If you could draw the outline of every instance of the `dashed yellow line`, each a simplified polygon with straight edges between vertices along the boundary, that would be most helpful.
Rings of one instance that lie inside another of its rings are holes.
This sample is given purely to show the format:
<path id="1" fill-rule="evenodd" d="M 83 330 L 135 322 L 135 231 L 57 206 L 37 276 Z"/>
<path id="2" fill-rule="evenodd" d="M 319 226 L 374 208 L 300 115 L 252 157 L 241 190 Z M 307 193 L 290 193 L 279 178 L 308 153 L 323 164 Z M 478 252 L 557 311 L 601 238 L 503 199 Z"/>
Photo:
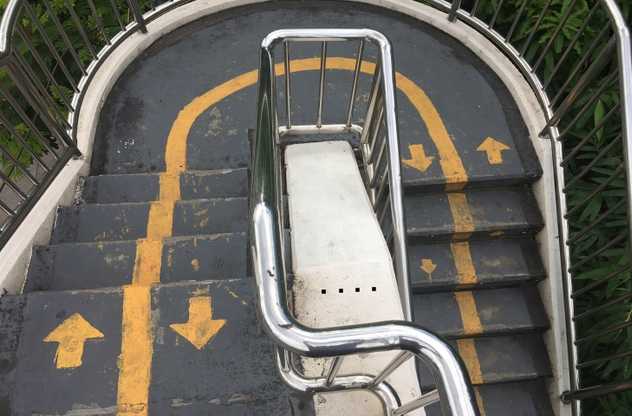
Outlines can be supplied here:
<path id="1" fill-rule="evenodd" d="M 124 289 L 123 302 L 122 343 L 118 387 L 118 415 L 123 416 L 131 415 L 144 416 L 148 414 L 148 399 L 153 349 L 153 338 L 151 326 L 151 285 L 158 283 L 160 279 L 163 240 L 172 235 L 174 205 L 180 198 L 180 174 L 186 170 L 187 138 L 194 123 L 201 114 L 227 97 L 255 84 L 258 80 L 258 71 L 254 70 L 238 76 L 212 89 L 195 99 L 180 111 L 170 130 L 165 150 L 166 169 L 160 176 L 160 193 L 159 200 L 151 204 L 147 227 L 147 238 L 138 241 L 132 284 Z M 446 190 L 451 191 L 462 190 L 468 179 L 466 171 L 456 149 L 438 112 L 425 92 L 411 80 L 400 73 L 396 73 L 397 88 L 405 94 L 415 108 L 425 124 L 438 152 L 439 163 L 446 180 Z M 448 197 L 456 229 L 463 233 L 471 232 L 474 227 L 464 193 Z M 300 72 L 320 69 L 320 58 L 294 59 L 290 64 L 290 72 Z M 355 59 L 333 57 L 327 59 L 327 69 L 354 71 Z M 465 358 L 468 368 L 479 366 L 475 348 L 473 344 Z M 372 75 L 375 71 L 375 64 L 364 61 L 361 66 L 361 72 Z M 470 308 L 462 311 L 462 317 L 466 313 L 478 316 L 474 305 L 465 303 Z M 276 75 L 284 75 L 284 64 L 276 64 Z"/>
<path id="2" fill-rule="evenodd" d="M 451 249 L 455 265 L 457 272 L 459 285 L 471 285 L 477 283 L 478 279 L 471 255 L 470 246 L 468 242 L 453 242 L 451 245 Z"/>
<path id="3" fill-rule="evenodd" d="M 457 340 L 457 347 L 460 355 L 466 366 L 472 383 L 476 385 L 482 384 L 484 381 L 478 358 L 475 342 L 475 340 L 470 338 L 471 339 L 465 339 Z"/>

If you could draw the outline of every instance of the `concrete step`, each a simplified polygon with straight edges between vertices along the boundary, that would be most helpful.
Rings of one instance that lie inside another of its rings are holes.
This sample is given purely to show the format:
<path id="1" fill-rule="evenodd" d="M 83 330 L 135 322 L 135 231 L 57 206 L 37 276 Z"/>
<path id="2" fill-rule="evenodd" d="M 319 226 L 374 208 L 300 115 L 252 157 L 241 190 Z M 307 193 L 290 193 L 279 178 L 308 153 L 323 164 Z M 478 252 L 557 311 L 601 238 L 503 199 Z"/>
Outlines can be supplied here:
<path id="1" fill-rule="evenodd" d="M 244 416 L 257 414 L 266 415 L 314 415 L 311 397 L 295 394 L 283 384 L 277 372 L 273 344 L 261 332 L 256 318 L 254 292 L 250 281 L 240 279 L 206 282 L 84 291 L 60 292 L 40 292 L 23 295 L 23 321 L 20 325 L 21 333 L 8 414 L 19 416 L 38 414 L 75 414 L 79 408 L 82 414 L 113 414 L 122 409 L 146 409 L 148 414 L 161 415 L 226 414 Z M 65 338 L 77 335 L 83 349 L 64 348 Z M 214 330 L 201 338 L 197 329 L 200 324 Z M 215 325 L 205 325 L 210 319 Z"/>
<path id="2" fill-rule="evenodd" d="M 530 334 L 513 335 L 471 338 L 450 341 L 454 348 L 461 356 L 468 370 L 472 383 L 477 386 L 482 385 L 532 380 L 551 376 L 550 363 L 546 347 L 541 337 Z M 420 367 L 420 382 L 423 387 L 431 387 L 433 383 L 428 371 Z"/>
<path id="3" fill-rule="evenodd" d="M 497 237 L 509 235 L 531 234 L 541 229 L 543 223 L 536 200 L 528 187 L 511 187 L 494 189 L 475 189 L 458 192 L 444 193 L 446 192 L 420 193 L 407 196 L 404 201 L 407 223 L 408 235 L 419 240 L 462 240 L 474 237 Z"/>
<path id="4" fill-rule="evenodd" d="M 142 174 L 121 174 L 92 176 L 85 178 L 85 183 L 82 192 L 82 198 L 84 202 L 106 204 L 117 203 L 154 201 L 159 199 L 160 173 L 144 173 Z M 180 191 L 182 200 L 228 197 L 247 197 L 248 181 L 248 172 L 246 168 L 209 171 L 188 171 L 180 174 Z"/>
<path id="5" fill-rule="evenodd" d="M 460 289 L 485 288 L 508 286 L 530 281 L 536 282 L 545 278 L 546 274 L 540 258 L 537 243 L 530 235 L 526 237 L 444 242 L 411 242 L 408 247 L 409 269 L 413 290 L 419 293 Z"/>
<path id="6" fill-rule="evenodd" d="M 477 396 L 477 401 L 481 410 L 481 414 L 487 416 L 506 416 L 510 408 L 512 414 L 522 416 L 554 416 L 553 412 L 544 380 L 540 379 L 526 381 L 498 384 L 479 385 L 475 387 L 475 392 Z M 426 414 L 429 416 L 447 416 L 441 413 L 440 405 L 436 404 L 427 409 Z"/>
<path id="7" fill-rule="evenodd" d="M 147 224 L 151 203 L 143 202 L 137 203 L 103 204 L 86 204 L 60 208 L 57 217 L 51 240 L 51 244 L 78 242 L 124 241 L 145 238 L 147 234 Z M 246 231 L 247 205 L 247 198 L 234 198 L 204 199 L 176 202 L 173 214 L 172 236 L 186 236 L 238 232 Z"/>
<path id="8" fill-rule="evenodd" d="M 33 252 L 24 291 L 29 292 L 47 290 L 79 290 L 121 286 L 132 283 L 137 247 L 137 241 L 116 241 L 93 243 L 70 243 L 36 247 Z M 190 237 L 176 237 L 167 239 L 163 242 L 160 281 L 164 283 L 188 281 L 221 280 L 238 278 L 247 275 L 247 242 L 245 233 L 231 233 L 227 234 L 205 235 Z"/>
<path id="9" fill-rule="evenodd" d="M 0 415 L 11 415 L 11 397 L 15 384 L 15 371 L 20 334 L 22 328 L 23 316 L 23 311 L 26 300 L 24 296 L 13 296 L 5 295 L 0 298 Z"/>
<path id="10" fill-rule="evenodd" d="M 416 323 L 429 330 L 447 338 L 456 339 L 478 336 L 491 336 L 540 331 L 548 328 L 548 319 L 536 286 L 453 292 L 442 292 L 422 294 L 418 293 L 414 294 L 412 299 Z"/>

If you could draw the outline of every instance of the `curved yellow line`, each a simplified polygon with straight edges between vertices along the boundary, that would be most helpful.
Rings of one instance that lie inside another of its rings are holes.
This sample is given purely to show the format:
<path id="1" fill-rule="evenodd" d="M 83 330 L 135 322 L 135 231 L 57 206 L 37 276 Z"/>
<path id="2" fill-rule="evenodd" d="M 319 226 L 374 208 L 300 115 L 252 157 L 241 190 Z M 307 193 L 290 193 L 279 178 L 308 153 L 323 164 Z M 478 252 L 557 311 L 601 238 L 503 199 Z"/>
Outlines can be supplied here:
<path id="1" fill-rule="evenodd" d="M 212 89 L 195 99 L 181 110 L 172 127 L 168 137 L 166 149 L 166 173 L 177 174 L 186 169 L 186 153 L 187 139 L 192 126 L 197 118 L 210 107 L 218 103 L 228 96 L 255 84 L 258 80 L 258 71 L 254 70 L 238 76 Z M 410 101 L 424 122 L 437 149 L 439 158 L 439 162 L 447 184 L 465 184 L 467 180 L 467 174 L 456 149 L 438 112 L 425 92 L 411 80 L 400 73 L 396 73 L 396 84 L 398 89 L 403 92 Z M 290 70 L 293 73 L 320 69 L 320 58 L 305 58 L 291 61 Z M 327 70 L 344 70 L 353 71 L 355 67 L 355 59 L 339 57 L 332 57 L 327 59 Z M 364 61 L 361 66 L 361 72 L 368 74 L 374 74 L 376 64 Z M 278 76 L 285 75 L 283 64 L 276 64 L 275 71 Z"/>

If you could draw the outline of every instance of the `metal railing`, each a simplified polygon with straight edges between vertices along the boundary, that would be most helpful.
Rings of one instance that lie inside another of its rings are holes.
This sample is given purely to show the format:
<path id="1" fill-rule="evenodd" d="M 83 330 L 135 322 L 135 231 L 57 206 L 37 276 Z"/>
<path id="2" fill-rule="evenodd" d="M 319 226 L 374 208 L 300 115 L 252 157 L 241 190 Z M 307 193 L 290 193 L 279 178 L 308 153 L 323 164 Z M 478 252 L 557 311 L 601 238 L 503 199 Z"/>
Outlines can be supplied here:
<path id="1" fill-rule="evenodd" d="M 561 249 L 563 254 L 565 302 L 569 345 L 571 390 L 563 394 L 562 400 L 575 401 L 574 412 L 580 414 L 579 401 L 632 389 L 632 380 L 627 369 L 632 364 L 631 315 L 632 286 L 630 282 L 632 189 L 632 51 L 626 22 L 615 0 L 569 1 L 546 0 L 538 9 L 531 7 L 530 0 L 425 0 L 427 4 L 447 13 L 450 21 L 466 23 L 498 46 L 523 74 L 538 97 L 548 123 L 540 135 L 550 140 L 554 154 Z M 618 375 L 610 370 L 616 362 L 621 370 Z M 561 142 L 561 153 L 554 141 Z"/>
<path id="2" fill-rule="evenodd" d="M 146 24 L 166 12 L 191 0 L 154 1 L 148 0 L 58 1 L 44 0 L 9 0 L 4 10 L 0 24 L 0 249 L 4 246 L 57 175 L 70 159 L 80 155 L 77 145 L 76 130 L 81 106 L 87 86 L 105 58 L 126 38 L 137 31 L 146 32 Z"/>
<path id="3" fill-rule="evenodd" d="M 322 132 L 328 134 L 352 133 L 362 137 L 361 146 L 377 151 L 382 146 L 386 147 L 385 164 L 390 166 L 387 171 L 371 162 L 374 173 L 367 176 L 369 191 L 379 193 L 379 186 L 370 184 L 371 178 L 389 175 L 391 187 L 400 188 L 398 147 L 395 114 L 394 75 L 389 43 L 381 33 L 370 30 L 307 29 L 303 30 L 283 30 L 271 33 L 262 41 L 256 135 L 252 148 L 252 175 L 250 199 L 251 254 L 257 286 L 259 306 L 264 328 L 277 345 L 280 372 L 287 383 L 297 389 L 310 392 L 323 392 L 364 389 L 374 393 L 381 399 L 386 415 L 404 415 L 439 401 L 447 415 L 479 415 L 466 370 L 458 357 L 449 345 L 434 335 L 405 321 L 386 322 L 326 329 L 313 329 L 302 326 L 290 315 L 286 288 L 288 272 L 284 250 L 285 236 L 283 151 L 282 144 L 290 140 L 289 136 Z M 317 121 L 315 125 L 291 126 L 291 66 L 289 52 L 291 42 L 319 42 L 321 50 Z M 323 99 L 328 45 L 334 42 L 358 42 L 353 84 L 346 122 L 339 124 L 324 124 L 322 120 Z M 398 393 L 385 381 L 399 366 L 416 356 L 433 370 L 439 387 L 408 403 L 401 404 Z M 363 127 L 351 121 L 363 50 L 368 43 L 377 46 L 379 53 L 377 68 L 373 73 L 372 92 Z M 338 375 L 342 362 L 347 355 L 392 350 L 402 351 L 378 374 Z M 278 116 L 274 48 L 282 44 L 285 50 L 286 100 L 288 118 L 285 126 L 279 127 Z M 333 358 L 325 377 L 314 378 L 306 377 L 296 366 L 296 355 L 313 358 Z M 370 135 L 379 136 L 380 116 L 385 119 L 385 138 L 378 140 L 365 138 Z M 371 160 L 372 152 L 362 150 L 364 160 Z M 396 192 L 391 189 L 391 203 Z M 399 221 L 393 213 L 393 224 Z M 372 201 L 380 201 L 376 195 Z M 398 233 L 395 225 L 393 235 Z"/>

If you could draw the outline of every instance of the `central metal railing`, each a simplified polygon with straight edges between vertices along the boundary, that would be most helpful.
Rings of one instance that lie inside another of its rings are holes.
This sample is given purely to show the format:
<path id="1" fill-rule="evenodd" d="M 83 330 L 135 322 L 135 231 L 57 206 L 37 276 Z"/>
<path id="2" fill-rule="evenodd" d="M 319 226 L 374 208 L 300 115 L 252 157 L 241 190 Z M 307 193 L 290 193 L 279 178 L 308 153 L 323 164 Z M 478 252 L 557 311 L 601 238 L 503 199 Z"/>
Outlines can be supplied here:
<path id="1" fill-rule="evenodd" d="M 380 33 L 365 29 L 354 30 L 311 29 L 307 30 L 283 30 L 271 33 L 262 41 L 256 135 L 252 148 L 252 176 L 250 200 L 251 251 L 261 316 L 266 331 L 278 347 L 279 368 L 285 381 L 294 388 L 310 392 L 326 392 L 346 390 L 367 390 L 377 395 L 382 401 L 386 415 L 404 415 L 439 401 L 446 415 L 473 416 L 479 414 L 466 370 L 457 355 L 449 345 L 434 335 L 408 322 L 397 321 L 324 329 L 307 328 L 295 320 L 290 313 L 287 296 L 288 274 L 285 238 L 283 144 L 292 136 L 324 132 L 331 134 L 354 133 L 360 136 L 363 158 L 372 172 L 367 175 L 367 190 L 374 195 L 372 199 L 379 213 L 384 211 L 380 193 L 390 192 L 391 211 L 393 238 L 400 238 L 405 251 L 405 239 L 398 227 L 404 227 L 396 211 L 401 208 L 398 146 L 395 113 L 394 77 L 389 41 Z M 291 67 L 289 49 L 292 42 L 318 42 L 321 46 L 320 77 L 317 119 L 315 125 L 291 126 Z M 323 99 L 328 45 L 333 42 L 357 42 L 359 46 L 355 64 L 354 79 L 346 122 L 334 125 L 322 123 Z M 401 403 L 398 393 L 387 383 L 387 378 L 402 365 L 415 356 L 433 370 L 438 388 L 424 393 L 409 403 Z M 373 76 L 370 99 L 363 127 L 351 120 L 362 60 L 362 52 L 367 43 L 378 47 L 379 57 Z M 401 351 L 379 374 L 338 375 L 345 356 L 380 351 Z M 279 126 L 274 49 L 282 43 L 285 51 L 285 60 L 287 118 L 285 126 Z M 333 358 L 326 376 L 314 378 L 301 373 L 296 364 L 297 355 L 313 358 Z M 379 189 L 388 185 L 391 190 Z M 400 260 L 395 256 L 395 265 Z"/>

